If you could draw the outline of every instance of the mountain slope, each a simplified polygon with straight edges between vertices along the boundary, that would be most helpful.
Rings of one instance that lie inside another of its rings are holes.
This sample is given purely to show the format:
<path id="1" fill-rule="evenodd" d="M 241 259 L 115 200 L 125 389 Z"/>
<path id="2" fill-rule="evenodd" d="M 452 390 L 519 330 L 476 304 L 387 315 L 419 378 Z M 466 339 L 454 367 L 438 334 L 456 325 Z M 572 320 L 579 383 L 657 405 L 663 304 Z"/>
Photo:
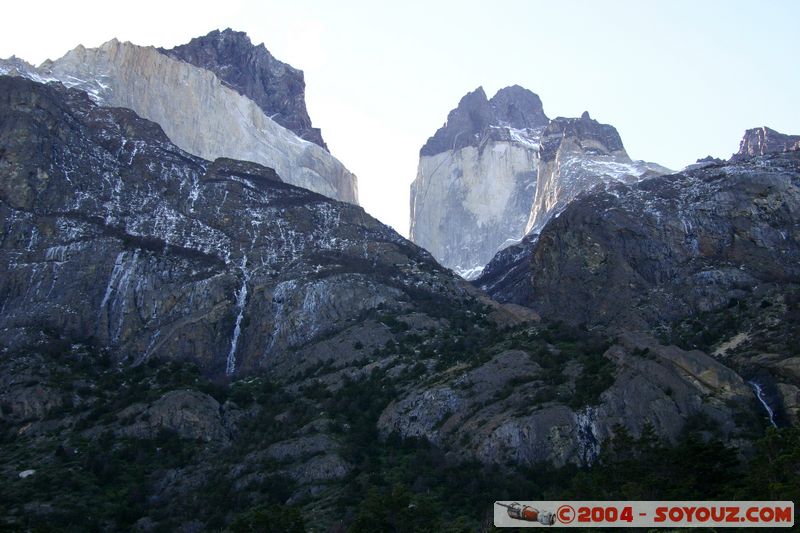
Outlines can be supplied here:
<path id="1" fill-rule="evenodd" d="M 708 162 L 698 168 L 629 185 L 613 184 L 579 198 L 545 226 L 538 238 L 532 237 L 498 254 L 475 283 L 498 300 L 530 306 L 544 317 L 611 331 L 645 330 L 686 349 L 700 349 L 716 357 L 758 386 L 771 410 L 774 423 L 798 423 L 800 376 L 796 370 L 800 327 L 800 151 L 785 152 L 785 143 L 778 143 L 774 149 L 746 141 L 754 130 L 749 130 L 742 144 L 766 155 L 748 158 L 736 156 L 729 162 Z"/>
<path id="2" fill-rule="evenodd" d="M 132 109 L 143 117 L 160 124 L 171 141 L 188 152 L 209 159 L 224 157 L 253 161 L 274 168 L 285 182 L 311 189 L 332 198 L 357 203 L 357 179 L 340 162 L 319 146 L 304 140 L 269 118 L 253 100 L 224 85 L 214 73 L 168 56 L 151 47 L 143 47 L 111 40 L 95 50 L 79 46 L 54 62 L 47 62 L 37 69 L 6 63 L 0 66 L 0 73 L 16 72 L 38 81 L 59 81 L 68 86 L 84 90 L 100 104 Z"/>
<path id="3" fill-rule="evenodd" d="M 440 509 L 455 501 L 464 530 L 477 529 L 485 507 L 474 494 L 518 490 L 531 468 L 563 495 L 559 476 L 537 463 L 591 465 L 611 453 L 613 440 L 627 436 L 679 445 L 693 426 L 746 447 L 764 429 L 758 401 L 741 376 L 703 352 L 666 347 L 645 334 L 614 337 L 544 320 L 520 307 L 498 305 L 432 260 L 431 256 L 355 207 L 282 182 L 271 168 L 226 158 L 208 162 L 176 148 L 159 127 L 127 109 L 98 107 L 82 91 L 0 75 L 0 472 L 7 481 L 0 489 L 4 526 L 53 530 L 70 523 L 80 530 L 197 530 L 263 526 L 313 514 L 315 528 L 376 529 L 368 510 L 381 509 L 387 485 L 397 508 Z M 443 529 L 453 515 L 424 510 L 420 529 Z M 413 487 L 414 499 L 403 497 L 403 486 Z"/>
<path id="4" fill-rule="evenodd" d="M 1 193 L 4 240 L 0 293 L 4 297 L 0 323 L 5 341 L 28 339 L 28 331 L 44 328 L 114 348 L 120 358 L 139 361 L 158 356 L 193 360 L 209 372 L 230 374 L 280 366 L 281 356 L 317 337 L 350 327 L 352 321 L 377 306 L 416 308 L 406 291 L 438 290 L 450 295 L 462 293 L 451 276 L 442 275 L 432 259 L 353 205 L 339 203 L 281 182 L 273 170 L 250 163 L 219 159 L 212 163 L 187 154 L 171 144 L 158 126 L 125 109 L 96 107 L 78 91 L 2 76 L 2 186 Z"/>

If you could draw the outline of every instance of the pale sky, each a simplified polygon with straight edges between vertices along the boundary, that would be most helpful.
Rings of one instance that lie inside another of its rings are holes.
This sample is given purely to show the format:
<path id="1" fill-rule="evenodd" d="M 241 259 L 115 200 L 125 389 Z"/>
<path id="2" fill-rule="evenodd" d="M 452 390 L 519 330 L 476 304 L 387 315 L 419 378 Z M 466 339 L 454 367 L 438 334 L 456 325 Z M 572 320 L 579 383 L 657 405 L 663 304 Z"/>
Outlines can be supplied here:
<path id="1" fill-rule="evenodd" d="M 231 28 L 247 32 L 255 44 L 264 43 L 277 58 L 305 71 L 307 104 L 314 125 L 320 127 L 332 153 L 358 176 L 361 203 L 370 214 L 408 235 L 409 186 L 416 174 L 419 150 L 464 94 L 482 85 L 490 97 L 501 87 L 518 83 L 541 96 L 547 116 L 578 116 L 587 109 L 594 119 L 616 126 L 630 156 L 678 169 L 708 154 L 725 158 L 735 151 L 744 129 L 766 125 L 785 133 L 800 133 L 800 1 L 669 0 L 593 1 L 465 1 L 252 1 L 242 0 L 174 2 L 142 0 L 127 2 L 75 1 L 4 3 L 0 36 L 0 57 L 15 55 L 36 64 L 47 58 L 55 59 L 77 45 L 96 46 L 114 37 L 137 44 L 172 47 L 215 29 Z"/>

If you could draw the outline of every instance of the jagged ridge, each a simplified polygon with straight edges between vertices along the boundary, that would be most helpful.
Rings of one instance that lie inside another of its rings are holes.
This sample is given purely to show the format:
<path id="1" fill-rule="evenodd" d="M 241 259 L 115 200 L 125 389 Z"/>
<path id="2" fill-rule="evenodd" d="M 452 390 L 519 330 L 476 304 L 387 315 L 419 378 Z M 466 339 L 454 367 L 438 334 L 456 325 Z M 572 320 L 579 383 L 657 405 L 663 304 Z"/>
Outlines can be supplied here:
<path id="1" fill-rule="evenodd" d="M 79 46 L 56 61 L 46 62 L 38 68 L 0 62 L 0 72 L 14 73 L 41 82 L 58 81 L 67 86 L 85 90 L 98 104 L 130 108 L 145 118 L 160 124 L 172 142 L 189 152 L 207 159 L 222 157 L 254 161 L 275 169 L 284 181 L 307 188 L 336 199 L 357 203 L 357 179 L 338 160 L 316 144 L 304 140 L 269 118 L 253 100 L 224 85 L 214 73 L 158 52 L 155 48 L 122 43 L 114 39 L 92 50 Z"/>
<path id="2" fill-rule="evenodd" d="M 579 194 L 599 184 L 614 181 L 630 182 L 670 171 L 658 165 L 630 159 L 616 130 L 611 126 L 592 120 L 586 112 L 579 118 L 546 118 L 538 95 L 518 86 L 503 88 L 489 101 L 481 87 L 463 97 L 446 122 L 421 149 L 417 176 L 411 187 L 410 237 L 413 241 L 429 250 L 440 262 L 468 279 L 476 276 L 498 251 L 521 240 L 526 234 L 539 232 L 546 222 Z"/>
<path id="3" fill-rule="evenodd" d="M 329 151 L 318 128 L 313 128 L 305 103 L 305 83 L 302 71 L 278 60 L 261 44 L 254 46 L 246 33 L 228 29 L 222 31 L 214 30 L 205 36 L 194 38 L 188 43 L 170 49 L 158 48 L 161 53 L 213 72 L 228 86 L 252 100 L 274 121 L 297 134 L 300 138 L 308 140 Z"/>

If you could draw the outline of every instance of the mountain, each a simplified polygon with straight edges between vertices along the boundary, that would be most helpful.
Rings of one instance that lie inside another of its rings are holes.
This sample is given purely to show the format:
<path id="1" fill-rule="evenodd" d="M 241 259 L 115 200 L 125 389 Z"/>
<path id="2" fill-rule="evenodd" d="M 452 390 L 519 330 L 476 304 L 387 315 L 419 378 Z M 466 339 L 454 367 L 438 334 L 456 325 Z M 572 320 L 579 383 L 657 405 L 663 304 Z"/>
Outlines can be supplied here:
<path id="1" fill-rule="evenodd" d="M 255 47 L 246 34 L 228 29 L 222 31 L 214 30 L 205 36 L 192 39 L 189 43 L 169 49 L 158 49 L 162 53 L 212 72 L 226 85 L 252 100 L 274 121 L 297 134 L 301 138 L 313 142 L 328 151 L 319 128 L 313 128 L 305 103 L 305 84 L 303 72 L 274 58 L 262 43 Z"/>
<path id="2" fill-rule="evenodd" d="M 766 127 L 750 129 L 746 131 L 741 142 L 738 152 L 732 155 L 731 161 L 740 161 L 750 157 L 772 153 L 800 150 L 800 135 L 786 135 Z"/>
<path id="3" fill-rule="evenodd" d="M 2 76 L 2 205 L 5 249 L 0 286 L 3 302 L 0 323 L 7 346 L 29 342 L 31 329 L 43 328 L 113 349 L 117 359 L 140 363 L 151 357 L 194 360 L 206 373 L 235 375 L 300 366 L 292 350 L 342 331 L 371 350 L 384 336 L 364 317 L 378 308 L 416 310 L 413 294 L 437 291 L 454 299 L 470 288 L 442 271 L 428 255 L 358 208 L 282 182 L 274 170 L 256 164 L 220 158 L 210 163 L 174 147 L 158 126 L 125 109 L 96 107 L 81 91 Z M 323 356 L 342 357 L 333 346 Z"/>
<path id="4" fill-rule="evenodd" d="M 576 119 L 561 118 L 547 119 L 538 95 L 518 86 L 503 88 L 489 100 L 482 88 L 466 95 L 449 115 L 447 121 L 421 149 L 417 176 L 411 187 L 411 239 L 431 252 L 438 261 L 469 279 L 475 277 L 498 251 L 521 240 L 526 234 L 539 231 L 547 221 L 580 193 L 600 184 L 613 181 L 633 181 L 667 172 L 665 168 L 629 158 L 615 129 L 591 119 L 587 113 Z"/>
<path id="5" fill-rule="evenodd" d="M 23 64 L 18 60 L 0 62 L 0 73 L 19 74 L 38 81 L 56 81 L 85 91 L 97 102 L 103 105 L 125 107 L 133 110 L 143 117 L 158 123 L 173 143 L 190 153 L 208 159 L 223 157 L 252 161 L 275 169 L 284 181 L 307 188 L 336 199 L 357 203 L 357 185 L 355 176 L 323 148 L 303 139 L 268 116 L 259 104 L 217 76 L 214 72 L 174 58 L 151 47 L 143 47 L 112 40 L 95 49 L 89 49 L 79 46 L 58 60 L 46 62 L 38 68 Z M 294 103 L 286 102 L 285 121 L 302 125 L 306 115 L 300 112 L 301 88 L 287 89 L 283 92 L 293 95 Z M 266 49 L 255 47 L 253 53 L 261 63 L 266 63 Z M 215 63 L 214 68 L 225 71 L 234 80 L 237 63 L 227 69 Z M 247 92 L 251 86 L 244 80 L 242 92 Z M 268 76 L 261 70 L 259 81 Z M 173 54 L 190 53 L 188 48 Z"/>
<path id="6" fill-rule="evenodd" d="M 509 278 L 490 288 L 490 294 L 528 305 L 544 313 L 570 322 L 597 325 L 657 326 L 685 316 L 722 307 L 759 284 L 794 281 L 800 274 L 796 264 L 798 242 L 792 237 L 800 207 L 797 188 L 798 152 L 787 152 L 785 156 L 770 154 L 763 157 L 716 163 L 682 173 L 653 178 L 634 184 L 614 183 L 577 199 L 545 227 L 537 239 L 531 239 L 505 256 L 512 260 L 501 265 L 502 256 L 495 259 L 496 268 L 487 268 L 483 279 L 496 278 L 511 264 L 518 264 L 524 247 L 527 270 L 523 280 Z M 513 283 L 520 287 L 515 296 L 504 291 L 502 283 Z M 488 286 L 479 279 L 475 283 Z"/>
<path id="7" fill-rule="evenodd" d="M 656 332 L 663 340 L 676 343 L 686 349 L 697 348 L 714 354 L 744 376 L 768 384 L 774 401 L 790 420 L 797 421 L 799 380 L 795 368 L 798 354 L 796 340 L 800 334 L 800 233 L 800 151 L 786 151 L 786 136 L 767 134 L 762 130 L 748 130 L 742 143 L 743 149 L 728 162 L 707 162 L 701 167 L 632 184 L 613 183 L 575 200 L 545 226 L 540 235 L 499 253 L 475 283 L 498 300 L 525 305 L 550 318 L 607 330 Z M 752 151 L 765 154 L 745 159 L 743 153 Z M 764 138 L 781 140 L 772 144 Z"/>
<path id="8" fill-rule="evenodd" d="M 625 486 L 628 496 L 644 497 L 635 487 L 643 472 L 686 468 L 681 479 L 658 477 L 675 494 L 693 479 L 693 458 L 733 467 L 769 422 L 759 415 L 780 394 L 790 395 L 793 382 L 759 379 L 758 395 L 730 365 L 702 351 L 669 346 L 648 332 L 590 330 L 540 316 L 523 307 L 494 302 L 358 207 L 285 183 L 272 168 L 222 157 L 208 162 L 173 145 L 160 126 L 125 108 L 99 106 L 82 90 L 0 75 L 0 472 L 8 482 L 0 488 L 4 525 L 14 528 L 105 530 L 259 530 L 279 524 L 282 530 L 302 529 L 302 516 L 313 516 L 315 529 L 388 530 L 386 507 L 416 510 L 403 518 L 417 530 L 441 530 L 455 521 L 462 530 L 478 530 L 487 507 L 474 494 L 545 491 L 564 496 L 588 483 L 575 466 L 590 467 L 602 486 Z M 730 175 L 773 172 L 784 179 L 795 169 L 782 160 L 732 165 Z M 653 455 L 631 476 L 616 468 L 633 446 Z M 781 212 L 784 189 L 776 185 L 751 214 Z M 579 199 L 546 226 L 538 243 L 550 242 L 549 229 L 587 200 Z M 788 359 L 766 357 L 787 375 L 797 370 Z M 772 317 L 795 304 L 769 299 Z M 740 449 L 727 448 L 712 437 L 735 443 Z M 565 318 L 556 306 L 549 306 L 553 318 Z M 791 410 L 777 411 L 780 424 Z"/>
<path id="9" fill-rule="evenodd" d="M 621 182 L 628 183 L 670 172 L 657 164 L 631 160 L 624 148 L 621 138 L 614 127 L 591 119 L 587 111 L 579 118 L 557 118 L 552 120 L 545 129 L 541 137 L 535 197 L 525 229 L 526 234 L 540 232 L 547 222 L 581 193 L 606 183 Z"/>
<path id="10" fill-rule="evenodd" d="M 501 90 L 489 101 L 482 88 L 466 95 L 449 115 L 447 122 L 421 149 L 418 174 L 411 186 L 411 240 L 431 252 L 439 262 L 466 277 L 473 275 L 508 241 L 521 238 L 535 190 L 539 135 L 548 122 L 538 96 L 518 86 L 512 86 Z"/>

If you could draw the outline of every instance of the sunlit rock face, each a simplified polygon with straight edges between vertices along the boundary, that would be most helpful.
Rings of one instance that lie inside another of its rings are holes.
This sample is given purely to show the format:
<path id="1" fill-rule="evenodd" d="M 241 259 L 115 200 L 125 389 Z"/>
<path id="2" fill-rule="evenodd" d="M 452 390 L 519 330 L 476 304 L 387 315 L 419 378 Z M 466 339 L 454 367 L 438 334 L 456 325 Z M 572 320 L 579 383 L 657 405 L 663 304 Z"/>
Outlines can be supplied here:
<path id="1" fill-rule="evenodd" d="M 86 91 L 99 105 L 130 108 L 141 116 L 158 123 L 173 143 L 190 153 L 209 160 L 224 157 L 252 161 L 274 168 L 285 182 L 300 186 L 339 200 L 357 203 L 357 178 L 321 146 L 304 140 L 272 119 L 253 100 L 229 87 L 211 71 L 171 57 L 155 49 L 112 40 L 97 48 L 89 49 L 79 46 L 58 60 L 46 62 L 38 68 L 11 63 L 7 60 L 0 64 L 0 73 L 19 74 L 38 81 L 59 81 L 65 85 Z"/>
<path id="2" fill-rule="evenodd" d="M 411 188 L 411 239 L 431 252 L 440 262 L 468 279 L 476 277 L 497 252 L 522 240 L 526 234 L 538 233 L 547 221 L 581 193 L 601 184 L 616 181 L 631 182 L 669 172 L 659 165 L 630 160 L 616 130 L 611 126 L 592 120 L 586 112 L 581 118 L 557 118 L 551 121 L 545 116 L 539 96 L 515 85 L 501 90 L 490 100 L 481 88 L 463 97 L 457 108 L 450 113 L 446 124 L 431 137 L 421 151 L 417 177 Z"/>
<path id="3" fill-rule="evenodd" d="M 800 135 L 786 135 L 767 127 L 747 129 L 741 141 L 739 151 L 731 156 L 731 161 L 740 161 L 754 156 L 763 155 L 770 153 L 776 153 L 800 150 Z"/>
<path id="4" fill-rule="evenodd" d="M 481 87 L 465 96 L 448 117 L 447 123 L 431 137 L 421 151 L 417 177 L 411 188 L 411 240 L 428 250 L 444 265 L 467 277 L 474 277 L 499 249 L 522 238 L 536 187 L 536 172 L 541 132 L 548 121 L 537 95 L 518 86 L 501 89 L 490 101 Z"/>

